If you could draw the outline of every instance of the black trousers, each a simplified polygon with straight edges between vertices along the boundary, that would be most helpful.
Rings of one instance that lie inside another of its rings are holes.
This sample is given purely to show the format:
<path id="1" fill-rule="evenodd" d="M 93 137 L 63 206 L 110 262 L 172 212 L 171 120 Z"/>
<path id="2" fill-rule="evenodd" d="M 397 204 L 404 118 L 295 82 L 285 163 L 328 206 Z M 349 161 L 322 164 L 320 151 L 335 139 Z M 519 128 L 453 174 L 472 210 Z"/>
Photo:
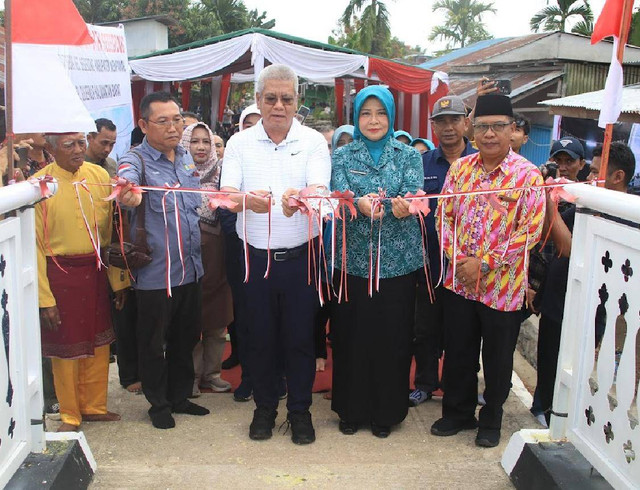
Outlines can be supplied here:
<path id="1" fill-rule="evenodd" d="M 443 285 L 434 289 L 435 302 L 431 303 L 426 283 L 418 283 L 416 294 L 413 351 L 416 363 L 414 387 L 428 393 L 438 390 L 441 386 L 439 372 L 439 361 L 443 354 L 444 334 L 444 326 Z"/>
<path id="2" fill-rule="evenodd" d="M 463 421 L 474 418 L 477 401 L 477 369 L 481 343 L 485 386 L 484 396 L 486 404 L 479 412 L 479 427 L 490 429 L 500 429 L 504 403 L 509 395 L 513 363 L 513 356 L 520 328 L 520 311 L 506 312 L 493 309 L 479 302 L 466 299 L 448 290 L 444 290 L 445 352 L 443 371 L 443 417 Z"/>
<path id="3" fill-rule="evenodd" d="M 242 382 L 247 388 L 252 389 L 252 384 L 248 356 L 248 332 L 246 316 L 247 312 L 247 302 L 245 298 L 246 293 L 243 285 L 244 273 L 243 250 L 243 243 L 236 233 L 225 235 L 225 263 L 227 275 L 227 281 L 231 289 L 232 293 L 234 320 L 229 330 L 234 332 L 235 340 L 238 358 L 240 362 L 242 373 Z"/>
<path id="4" fill-rule="evenodd" d="M 557 368 L 558 358 L 560 345 L 562 324 L 552 319 L 543 313 L 540 318 L 539 325 L 538 347 L 537 356 L 537 383 L 534 395 L 534 405 L 531 412 L 540 413 L 544 413 L 548 424 L 550 421 L 550 412 L 547 411 L 552 407 Z"/>
<path id="5" fill-rule="evenodd" d="M 316 315 L 315 322 L 314 333 L 315 355 L 316 359 L 320 358 L 327 359 L 328 355 L 327 350 L 327 336 L 326 327 L 330 317 L 331 303 L 331 299 L 325 297 L 325 304 L 320 307 Z"/>
<path id="6" fill-rule="evenodd" d="M 116 336 L 116 348 L 117 360 L 120 384 L 125 387 L 140 381 L 138 370 L 138 347 L 136 331 L 137 311 L 136 293 L 134 289 L 130 289 L 127 293 L 127 297 L 123 309 L 118 311 L 112 304 L 112 315 L 114 331 Z"/>
<path id="7" fill-rule="evenodd" d="M 349 423 L 375 423 L 386 427 L 402 423 L 408 412 L 408 394 L 416 287 L 416 273 L 380 280 L 380 290 L 370 298 L 367 291 L 368 281 L 364 278 L 348 275 L 349 302 L 332 302 L 331 327 L 333 357 L 332 410 Z M 334 284 L 339 285 L 339 276 L 334 274 Z"/>
<path id="8" fill-rule="evenodd" d="M 312 388 L 315 377 L 314 322 L 319 303 L 316 287 L 307 284 L 307 253 L 286 261 L 272 261 L 269 278 L 263 279 L 267 258 L 250 252 L 250 277 L 244 288 L 248 303 L 247 314 L 249 363 L 255 403 L 259 407 L 274 409 L 278 407 L 278 363 L 283 359 L 288 391 L 287 407 L 290 412 L 308 410 L 312 401 Z"/>
<path id="9" fill-rule="evenodd" d="M 49 358 L 42 357 L 42 369 L 43 391 L 44 406 L 46 410 L 46 408 L 51 405 L 57 403 L 57 398 L 54 385 L 52 367 L 51 359 Z"/>
<path id="10" fill-rule="evenodd" d="M 192 352 L 201 335 L 201 307 L 202 297 L 200 281 L 172 288 L 172 297 L 167 297 L 166 289 L 152 290 L 136 290 L 138 312 L 137 333 L 140 367 L 140 378 L 144 395 L 151 405 L 150 414 L 168 411 L 185 402 L 192 391 L 194 380 L 194 372 Z"/>

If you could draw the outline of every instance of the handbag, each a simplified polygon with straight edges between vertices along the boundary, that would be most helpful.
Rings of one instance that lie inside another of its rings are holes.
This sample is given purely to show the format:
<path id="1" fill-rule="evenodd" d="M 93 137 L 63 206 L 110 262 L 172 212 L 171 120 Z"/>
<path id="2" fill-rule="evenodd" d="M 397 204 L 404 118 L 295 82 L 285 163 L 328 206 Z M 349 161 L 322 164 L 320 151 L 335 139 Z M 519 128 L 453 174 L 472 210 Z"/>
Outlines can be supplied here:
<path id="1" fill-rule="evenodd" d="M 139 206 L 138 218 L 136 224 L 136 238 L 132 243 L 130 240 L 130 230 L 128 217 L 128 213 L 121 214 L 123 223 L 119 223 L 119 217 L 117 214 L 113 220 L 114 226 L 114 231 L 111 236 L 116 238 L 103 252 L 103 261 L 106 266 L 112 266 L 123 269 L 136 270 L 145 267 L 152 261 L 151 250 L 147 241 L 147 235 L 145 225 L 145 204 L 143 195 L 142 200 Z M 145 163 L 143 158 L 136 150 L 130 150 L 141 161 L 141 185 L 146 185 Z M 123 243 L 121 244 L 118 240 L 117 226 L 122 225 Z"/>

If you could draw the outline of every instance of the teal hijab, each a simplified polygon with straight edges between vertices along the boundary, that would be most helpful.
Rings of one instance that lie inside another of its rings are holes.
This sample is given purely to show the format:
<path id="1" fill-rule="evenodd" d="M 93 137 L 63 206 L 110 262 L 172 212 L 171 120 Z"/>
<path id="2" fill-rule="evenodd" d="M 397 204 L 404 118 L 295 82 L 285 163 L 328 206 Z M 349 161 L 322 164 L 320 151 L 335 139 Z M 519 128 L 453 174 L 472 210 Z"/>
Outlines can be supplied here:
<path id="1" fill-rule="evenodd" d="M 395 119 L 395 106 L 393 96 L 387 88 L 378 85 L 374 85 L 365 88 L 356 95 L 354 106 L 354 121 L 355 127 L 353 135 L 355 140 L 362 140 L 375 163 L 378 164 L 385 145 L 394 132 L 393 127 L 393 123 Z M 364 103 L 369 97 L 375 97 L 379 100 L 386 111 L 389 123 L 388 131 L 379 141 L 372 141 L 364 137 L 360 131 L 359 124 L 359 115 Z"/>
<path id="2" fill-rule="evenodd" d="M 350 125 L 342 125 L 335 130 L 332 139 L 332 148 L 334 152 L 337 147 L 338 141 L 343 134 L 349 134 L 353 139 L 354 126 Z"/>

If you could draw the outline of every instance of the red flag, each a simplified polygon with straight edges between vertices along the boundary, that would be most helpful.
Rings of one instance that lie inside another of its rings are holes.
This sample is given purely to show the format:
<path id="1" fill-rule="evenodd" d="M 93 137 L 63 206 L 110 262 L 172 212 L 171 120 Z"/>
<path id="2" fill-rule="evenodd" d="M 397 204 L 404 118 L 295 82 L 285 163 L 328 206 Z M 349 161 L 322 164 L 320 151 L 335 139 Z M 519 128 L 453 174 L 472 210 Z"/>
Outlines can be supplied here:
<path id="1" fill-rule="evenodd" d="M 594 44 L 600 41 L 606 37 L 612 36 L 619 37 L 623 20 L 622 16 L 625 0 L 606 0 L 605 4 L 602 11 L 595 24 L 591 38 L 591 43 Z M 628 9 L 628 16 L 632 16 L 632 9 Z"/>
<path id="2" fill-rule="evenodd" d="M 90 44 L 94 42 L 88 31 L 87 25 L 79 13 L 72 0 L 12 0 L 12 41 L 16 43 L 58 45 L 77 45 Z"/>

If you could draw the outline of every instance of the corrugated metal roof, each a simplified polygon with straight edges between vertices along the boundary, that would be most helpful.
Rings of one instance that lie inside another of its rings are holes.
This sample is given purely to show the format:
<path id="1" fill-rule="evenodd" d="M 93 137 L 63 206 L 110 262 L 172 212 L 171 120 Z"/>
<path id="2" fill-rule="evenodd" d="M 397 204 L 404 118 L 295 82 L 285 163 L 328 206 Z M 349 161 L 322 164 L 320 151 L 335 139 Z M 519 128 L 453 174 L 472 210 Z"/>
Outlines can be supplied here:
<path id="1" fill-rule="evenodd" d="M 524 36 L 503 38 L 485 41 L 481 41 L 470 46 L 456 50 L 446 55 L 431 60 L 419 66 L 439 70 L 447 71 L 453 66 L 475 65 L 503 53 L 508 52 L 556 33 L 549 33 L 533 34 Z"/>
<path id="2" fill-rule="evenodd" d="M 595 111 L 600 111 L 604 97 L 604 90 L 591 92 L 560 98 L 547 100 L 539 102 L 538 104 L 553 107 L 564 107 L 577 108 Z M 625 86 L 622 93 L 622 112 L 629 114 L 640 114 L 640 84 Z"/>
<path id="3" fill-rule="evenodd" d="M 509 79 L 512 87 L 511 98 L 519 97 L 536 88 L 563 76 L 563 71 L 531 71 L 512 73 L 485 74 L 488 78 Z M 475 105 L 476 95 L 476 90 L 480 77 L 477 73 L 469 76 L 454 75 L 450 76 L 450 82 L 449 87 L 450 93 L 457 95 L 463 98 L 466 104 L 472 107 Z"/>
<path id="4" fill-rule="evenodd" d="M 480 41 L 466 47 L 454 50 L 444 55 L 427 61 L 419 65 L 421 67 L 430 69 L 452 61 L 459 58 L 486 48 L 497 43 L 499 43 L 512 38 L 500 38 L 496 39 L 491 39 Z"/>

